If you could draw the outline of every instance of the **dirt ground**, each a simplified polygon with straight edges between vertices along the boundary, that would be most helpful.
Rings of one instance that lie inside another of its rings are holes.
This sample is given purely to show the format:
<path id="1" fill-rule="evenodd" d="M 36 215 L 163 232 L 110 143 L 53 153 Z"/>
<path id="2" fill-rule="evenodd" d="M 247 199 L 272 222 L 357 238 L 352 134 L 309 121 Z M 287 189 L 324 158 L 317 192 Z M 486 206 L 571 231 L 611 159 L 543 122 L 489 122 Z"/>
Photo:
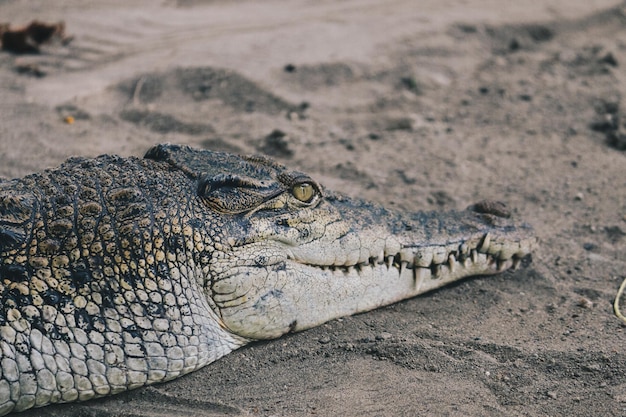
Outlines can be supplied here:
<path id="1" fill-rule="evenodd" d="M 15 177 L 57 165 L 71 155 L 95 156 L 99 154 L 142 155 L 152 143 L 177 142 L 218 150 L 270 155 L 286 165 L 308 173 L 329 188 L 406 210 L 459 209 L 484 198 L 505 201 L 517 215 L 535 226 L 542 245 L 527 268 L 493 277 L 479 277 L 376 311 L 330 322 L 313 330 L 243 348 L 197 372 L 165 384 L 82 404 L 53 406 L 21 414 L 25 416 L 411 416 L 415 415 L 484 416 L 626 416 L 626 326 L 613 315 L 612 304 L 626 267 L 626 3 L 607 0 L 556 0 L 508 2 L 494 0 L 286 1 L 165 0 L 159 1 L 0 0 L 0 23 L 25 24 L 31 20 L 64 21 L 73 41 L 66 45 L 52 43 L 33 56 L 0 53 L 0 176 Z"/>

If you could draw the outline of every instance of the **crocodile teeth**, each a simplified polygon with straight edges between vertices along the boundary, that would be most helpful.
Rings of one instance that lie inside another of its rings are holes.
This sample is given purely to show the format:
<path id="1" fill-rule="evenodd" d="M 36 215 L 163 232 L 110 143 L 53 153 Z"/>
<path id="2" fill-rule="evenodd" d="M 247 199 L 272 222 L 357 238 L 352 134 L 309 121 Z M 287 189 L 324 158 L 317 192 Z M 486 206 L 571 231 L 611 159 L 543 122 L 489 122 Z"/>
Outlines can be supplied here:
<path id="1" fill-rule="evenodd" d="M 510 259 L 506 260 L 498 260 L 497 263 L 497 271 L 500 272 L 501 272 L 508 269 L 512 267 L 513 263 L 514 262 Z"/>
<path id="2" fill-rule="evenodd" d="M 459 246 L 458 251 L 459 255 L 459 259 L 462 261 L 467 257 L 470 251 L 469 246 L 465 243 L 464 243 Z"/>
<path id="3" fill-rule="evenodd" d="M 450 254 L 448 258 L 448 265 L 450 269 L 450 272 L 453 273 L 455 269 L 456 261 L 456 259 L 454 255 L 452 254 Z"/>
<path id="4" fill-rule="evenodd" d="M 431 273 L 430 269 L 426 268 L 416 267 L 413 270 L 414 281 L 415 283 L 416 291 L 420 290 L 424 282 L 426 282 L 429 278 L 430 280 Z"/>
<path id="5" fill-rule="evenodd" d="M 490 246 L 491 242 L 491 238 L 490 233 L 487 233 L 484 237 L 478 249 L 478 251 L 482 253 L 486 253 L 488 250 Z"/>
<path id="6" fill-rule="evenodd" d="M 523 259 L 517 256 L 514 256 L 513 258 L 512 269 L 514 270 L 518 269 L 518 268 L 521 263 L 521 259 Z"/>
<path id="7" fill-rule="evenodd" d="M 473 249 L 475 250 L 471 250 L 471 257 L 472 261 L 474 264 L 478 262 L 478 254 L 477 250 Z"/>

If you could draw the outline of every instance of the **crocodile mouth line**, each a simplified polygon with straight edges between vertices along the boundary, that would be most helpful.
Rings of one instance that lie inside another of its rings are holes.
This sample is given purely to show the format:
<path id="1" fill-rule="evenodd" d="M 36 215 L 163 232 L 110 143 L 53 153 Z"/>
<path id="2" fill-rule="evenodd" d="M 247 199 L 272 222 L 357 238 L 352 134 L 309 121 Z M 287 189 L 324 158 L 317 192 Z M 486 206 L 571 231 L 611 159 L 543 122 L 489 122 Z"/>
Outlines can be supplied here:
<path id="1" fill-rule="evenodd" d="M 358 274 L 364 270 L 385 266 L 389 270 L 393 268 L 400 274 L 405 270 L 412 270 L 415 280 L 427 274 L 433 279 L 437 279 L 447 274 L 452 274 L 478 267 L 484 268 L 484 273 L 495 273 L 504 271 L 508 269 L 517 269 L 521 263 L 529 260 L 530 253 L 538 241 L 534 238 L 521 239 L 516 243 L 501 243 L 493 239 L 489 232 L 479 240 L 472 243 L 467 241 L 434 246 L 406 247 L 394 254 L 381 253 L 377 256 L 370 256 L 367 261 L 346 265 L 331 264 L 327 265 L 314 264 L 290 257 L 288 259 L 297 263 L 325 271 L 342 272 L 346 275 L 356 271 Z"/>

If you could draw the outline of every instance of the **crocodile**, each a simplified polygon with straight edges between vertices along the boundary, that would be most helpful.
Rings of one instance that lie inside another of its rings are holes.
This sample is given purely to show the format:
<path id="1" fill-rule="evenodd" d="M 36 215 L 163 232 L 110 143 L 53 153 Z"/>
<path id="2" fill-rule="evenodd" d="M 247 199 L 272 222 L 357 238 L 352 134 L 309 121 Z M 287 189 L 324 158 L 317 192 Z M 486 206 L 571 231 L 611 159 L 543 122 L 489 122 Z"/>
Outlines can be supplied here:
<path id="1" fill-rule="evenodd" d="M 403 213 L 325 189 L 311 177 L 260 156 L 241 156 L 164 143 L 150 148 L 143 158 L 104 155 L 91 159 L 74 156 L 56 168 L 0 183 L 0 415 L 55 403 L 83 401 L 174 379 L 204 366 L 248 343 L 310 328 L 333 319 L 371 310 L 417 295 L 468 276 L 497 273 L 519 265 L 538 244 L 530 225 L 514 220 L 504 204 L 485 200 L 462 211 Z"/>

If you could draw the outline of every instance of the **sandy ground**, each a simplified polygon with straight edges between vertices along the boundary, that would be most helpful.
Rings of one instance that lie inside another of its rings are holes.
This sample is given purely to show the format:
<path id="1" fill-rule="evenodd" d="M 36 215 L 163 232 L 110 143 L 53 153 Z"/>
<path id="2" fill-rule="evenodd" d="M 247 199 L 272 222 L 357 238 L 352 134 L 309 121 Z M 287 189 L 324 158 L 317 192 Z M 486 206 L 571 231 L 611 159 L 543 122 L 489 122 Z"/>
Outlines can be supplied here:
<path id="1" fill-rule="evenodd" d="M 83 404 L 55 406 L 28 412 L 23 416 L 158 416 L 303 415 L 382 416 L 421 415 L 476 416 L 626 415 L 626 327 L 612 313 L 612 302 L 626 269 L 626 126 L 619 126 L 626 116 L 626 4 L 608 0 L 556 0 L 508 2 L 494 0 L 300 1 L 272 0 L 260 2 L 182 0 L 152 1 L 0 1 L 0 20 L 22 25 L 34 18 L 65 21 L 73 43 L 45 46 L 40 55 L 18 56 L 0 52 L 0 176 L 15 177 L 56 165 L 71 155 L 142 155 L 152 143 L 177 142 L 232 152 L 269 154 L 289 166 L 309 173 L 330 188 L 407 210 L 461 208 L 483 198 L 503 200 L 535 227 L 542 243 L 528 268 L 493 277 L 473 279 L 370 313 L 337 320 L 310 331 L 246 347 L 201 370 L 173 382 Z"/>

